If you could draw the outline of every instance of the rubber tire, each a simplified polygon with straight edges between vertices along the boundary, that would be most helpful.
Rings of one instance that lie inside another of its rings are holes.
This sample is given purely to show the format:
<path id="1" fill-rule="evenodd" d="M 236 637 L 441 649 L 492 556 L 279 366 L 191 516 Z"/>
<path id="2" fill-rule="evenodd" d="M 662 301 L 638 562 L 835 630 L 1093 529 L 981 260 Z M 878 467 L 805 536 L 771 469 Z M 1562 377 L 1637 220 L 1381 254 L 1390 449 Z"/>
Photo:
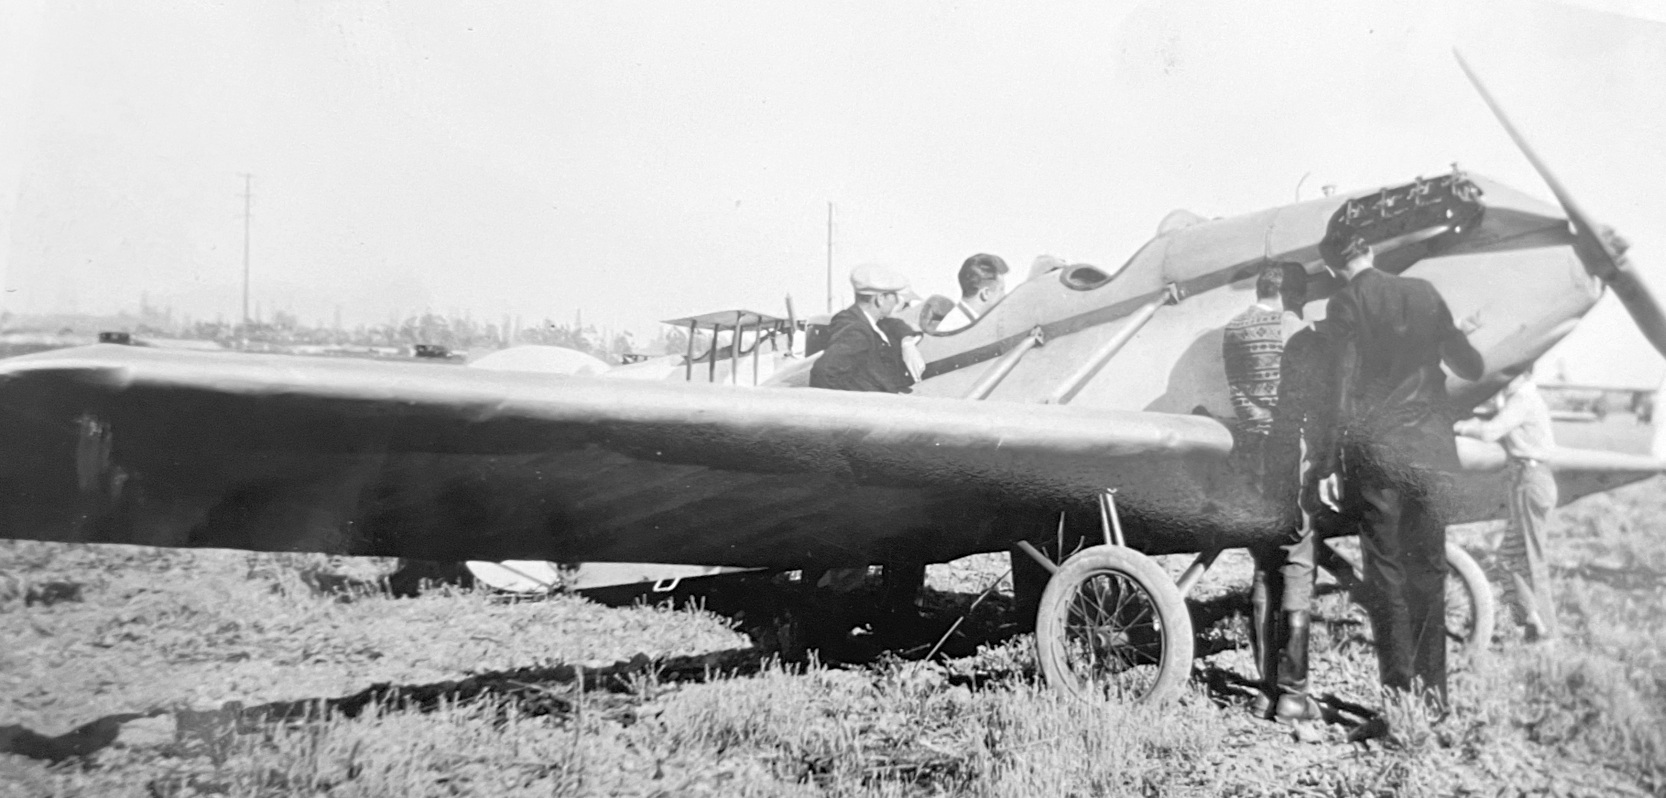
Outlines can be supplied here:
<path id="1" fill-rule="evenodd" d="M 1446 545 L 1445 556 L 1450 572 L 1449 577 L 1456 575 L 1469 595 L 1474 614 L 1473 625 L 1468 638 L 1460 651 L 1461 656 L 1472 660 L 1486 651 L 1491 642 L 1495 627 L 1496 613 L 1496 602 L 1491 586 L 1479 564 L 1465 550 L 1449 541 Z"/>
<path id="2" fill-rule="evenodd" d="M 1496 598 L 1481 566 L 1464 549 L 1448 541 L 1445 547 L 1445 557 L 1449 570 L 1448 579 L 1456 576 L 1469 596 L 1474 615 L 1469 636 L 1457 653 L 1461 657 L 1471 659 L 1487 650 L 1495 630 L 1496 616 Z M 1351 574 L 1339 574 L 1327 568 L 1340 583 L 1358 588 L 1361 578 L 1359 566 L 1351 557 L 1338 554 L 1338 560 L 1350 566 Z M 1357 605 L 1358 597 L 1351 597 Z"/>
<path id="3" fill-rule="evenodd" d="M 1193 658 L 1194 640 L 1191 619 L 1183 598 L 1175 583 L 1157 563 L 1142 553 L 1121 546 L 1100 545 L 1085 549 L 1070 557 L 1050 579 L 1043 593 L 1037 618 L 1036 639 L 1040 667 L 1049 684 L 1077 698 L 1089 698 L 1087 686 L 1075 677 L 1068 664 L 1065 621 L 1078 587 L 1092 576 L 1108 573 L 1118 574 L 1131 580 L 1150 597 L 1161 629 L 1162 651 L 1157 678 L 1145 694 L 1135 699 L 1133 703 L 1156 703 L 1177 696 L 1189 677 Z"/>

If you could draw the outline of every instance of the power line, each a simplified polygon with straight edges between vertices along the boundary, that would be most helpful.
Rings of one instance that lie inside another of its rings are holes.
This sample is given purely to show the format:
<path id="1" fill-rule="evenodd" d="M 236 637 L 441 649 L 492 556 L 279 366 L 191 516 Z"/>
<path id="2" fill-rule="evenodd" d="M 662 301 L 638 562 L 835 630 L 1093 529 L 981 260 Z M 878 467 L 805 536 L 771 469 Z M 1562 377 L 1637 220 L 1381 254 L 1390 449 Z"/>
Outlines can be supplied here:
<path id="1" fill-rule="evenodd" d="M 828 207 L 828 313 L 833 312 L 833 203 L 829 202 Z"/>
<path id="2" fill-rule="evenodd" d="M 245 190 L 243 196 L 245 202 L 244 219 L 243 275 L 242 310 L 242 319 L 245 326 L 249 325 L 250 293 L 250 244 L 252 193 L 252 174 L 244 173 L 245 181 Z"/>

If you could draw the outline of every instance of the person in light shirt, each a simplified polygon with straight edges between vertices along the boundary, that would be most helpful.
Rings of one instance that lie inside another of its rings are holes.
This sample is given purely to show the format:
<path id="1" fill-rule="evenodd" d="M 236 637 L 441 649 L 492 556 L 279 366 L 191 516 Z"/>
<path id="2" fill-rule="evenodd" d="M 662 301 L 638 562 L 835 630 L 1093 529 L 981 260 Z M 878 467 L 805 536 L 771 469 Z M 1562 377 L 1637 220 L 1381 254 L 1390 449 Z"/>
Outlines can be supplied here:
<path id="1" fill-rule="evenodd" d="M 1008 265 L 998 256 L 982 253 L 966 258 L 958 274 L 958 279 L 962 292 L 961 298 L 936 325 L 936 332 L 944 333 L 968 327 L 984 314 L 1006 294 L 1005 276 L 1009 271 Z"/>
<path id="2" fill-rule="evenodd" d="M 1502 444 L 1507 455 L 1510 481 L 1509 517 L 1499 552 L 1500 572 L 1497 576 L 1506 599 L 1530 641 L 1553 639 L 1557 634 L 1557 623 L 1544 554 L 1545 534 L 1550 514 L 1557 504 L 1558 488 L 1545 459 L 1555 447 L 1550 412 L 1532 380 L 1530 368 L 1522 366 L 1492 402 L 1497 412 L 1489 419 L 1470 418 L 1455 423 L 1454 430 L 1459 435 Z"/>

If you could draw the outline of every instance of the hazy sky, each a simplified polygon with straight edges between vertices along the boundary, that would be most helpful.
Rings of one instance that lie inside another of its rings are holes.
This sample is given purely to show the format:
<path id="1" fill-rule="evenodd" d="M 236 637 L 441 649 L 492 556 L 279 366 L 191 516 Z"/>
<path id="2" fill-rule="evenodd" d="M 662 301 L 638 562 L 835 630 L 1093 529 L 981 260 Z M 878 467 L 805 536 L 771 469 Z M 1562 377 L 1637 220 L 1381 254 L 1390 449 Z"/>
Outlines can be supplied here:
<path id="1" fill-rule="evenodd" d="M 732 306 L 778 311 L 789 292 L 804 312 L 825 307 L 827 202 L 835 203 L 835 290 L 857 262 L 886 261 L 911 276 L 922 293 L 952 293 L 958 262 L 977 250 L 999 253 L 1021 271 L 1039 253 L 1111 265 L 1127 259 L 1172 208 L 1226 216 L 1314 196 L 1327 184 L 1364 188 L 1442 172 L 1454 162 L 1548 198 L 1548 193 L 1469 88 L 1450 55 L 1460 46 L 1584 205 L 1632 239 L 1643 263 L 1666 270 L 1666 15 L 1649 5 L 1618 2 L 1164 3 L 691 3 L 177 2 L 173 3 L 0 1 L 0 249 L 9 311 L 134 308 L 141 297 L 205 318 L 239 314 L 244 173 L 253 174 L 253 295 L 265 313 L 287 308 L 307 320 L 385 321 L 393 313 L 466 310 L 480 317 L 573 318 L 651 333 L 657 319 Z M 1621 314 L 1607 313 L 1580 335 L 1622 349 L 1641 343 Z"/>

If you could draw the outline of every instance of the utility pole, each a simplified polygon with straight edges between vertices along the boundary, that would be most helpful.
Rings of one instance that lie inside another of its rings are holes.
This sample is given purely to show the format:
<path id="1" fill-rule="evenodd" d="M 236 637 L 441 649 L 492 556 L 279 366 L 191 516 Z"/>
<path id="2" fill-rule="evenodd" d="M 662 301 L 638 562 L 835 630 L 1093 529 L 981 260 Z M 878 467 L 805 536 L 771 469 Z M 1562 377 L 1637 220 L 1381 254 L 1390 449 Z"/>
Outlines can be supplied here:
<path id="1" fill-rule="evenodd" d="M 834 208 L 833 203 L 829 200 L 828 205 L 827 240 L 826 296 L 826 312 L 830 314 L 833 312 L 833 238 Z"/>
<path id="2" fill-rule="evenodd" d="M 252 183 L 252 174 L 244 173 L 245 181 L 244 201 L 245 199 L 243 263 L 242 319 L 245 326 L 249 324 L 250 290 L 250 243 Z"/>

